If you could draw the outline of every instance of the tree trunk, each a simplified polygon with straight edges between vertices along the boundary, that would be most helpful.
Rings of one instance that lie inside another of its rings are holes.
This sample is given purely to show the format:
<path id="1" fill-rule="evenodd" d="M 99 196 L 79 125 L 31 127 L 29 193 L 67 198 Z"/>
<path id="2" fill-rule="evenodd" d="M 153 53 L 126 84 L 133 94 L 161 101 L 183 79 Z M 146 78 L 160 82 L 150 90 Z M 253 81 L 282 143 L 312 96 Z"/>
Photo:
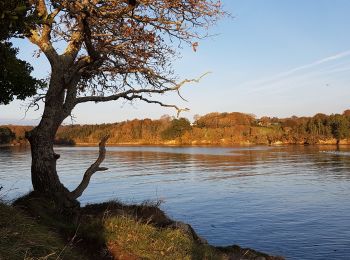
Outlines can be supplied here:
<path id="1" fill-rule="evenodd" d="M 46 95 L 44 111 L 39 125 L 25 135 L 30 142 L 31 148 L 32 160 L 31 173 L 32 183 L 34 190 L 41 193 L 50 194 L 64 193 L 68 194 L 69 192 L 60 181 L 56 169 L 56 162 L 59 157 L 59 155 L 54 152 L 53 146 L 56 133 L 63 120 L 70 114 L 71 110 L 67 112 L 64 108 L 65 90 L 65 86 L 63 77 L 64 73 L 61 68 L 53 68 L 51 76 L 49 89 Z"/>
<path id="2" fill-rule="evenodd" d="M 88 183 L 87 178 L 97 171 L 105 170 L 107 168 L 99 167 L 104 158 L 103 147 L 102 152 L 100 146 L 100 157 L 89 169 L 84 177 L 83 184 L 87 183 L 86 185 L 80 186 L 72 193 L 61 183 L 56 168 L 56 163 L 60 156 L 54 152 L 54 141 L 57 131 L 63 120 L 69 116 L 76 104 L 76 87 L 80 79 L 80 73 L 75 74 L 68 71 L 69 66 L 62 60 L 58 60 L 52 66 L 52 70 L 49 87 L 45 97 L 45 108 L 39 125 L 26 134 L 31 146 L 32 161 L 31 174 L 33 188 L 35 192 L 53 197 L 59 203 L 58 206 L 62 209 L 79 207 L 79 203 L 76 199 L 81 195 Z"/>
<path id="3" fill-rule="evenodd" d="M 68 191 L 60 181 L 56 169 L 56 162 L 59 157 L 59 155 L 55 153 L 53 148 L 54 138 L 51 133 L 46 132 L 46 131 L 39 128 L 35 128 L 32 132 L 29 133 L 28 138 L 31 145 L 32 162 L 31 171 L 32 184 L 35 191 L 42 193 L 50 193 L 63 192 Z"/>

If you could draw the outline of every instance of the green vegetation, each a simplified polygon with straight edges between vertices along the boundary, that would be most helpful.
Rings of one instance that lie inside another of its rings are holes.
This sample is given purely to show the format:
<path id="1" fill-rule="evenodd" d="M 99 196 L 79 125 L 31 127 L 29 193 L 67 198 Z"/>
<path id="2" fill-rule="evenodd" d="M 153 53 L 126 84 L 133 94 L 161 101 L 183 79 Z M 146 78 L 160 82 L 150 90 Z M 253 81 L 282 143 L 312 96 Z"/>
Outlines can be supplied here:
<path id="1" fill-rule="evenodd" d="M 332 115 L 329 119 L 331 131 L 334 138 L 336 138 L 338 144 L 341 139 L 348 138 L 350 134 L 349 126 L 350 126 L 349 118 L 347 116 L 341 115 Z"/>
<path id="2" fill-rule="evenodd" d="M 0 144 L 8 144 L 13 141 L 16 137 L 15 133 L 14 133 L 7 127 L 0 127 Z"/>
<path id="3" fill-rule="evenodd" d="M 9 129 L 13 134 L 15 138 L 16 139 L 13 139 L 11 138 L 10 144 L 19 145 L 26 145 L 27 143 L 27 141 L 25 137 L 25 132 L 30 130 L 34 127 L 30 126 L 23 126 L 7 125 L 3 125 L 5 126 L 0 126 L 1 129 Z M 6 136 L 10 136 L 9 135 L 7 130 L 4 131 L 7 132 Z M 4 144 L 9 144 L 9 142 L 5 143 L 1 143 Z M 11 133 L 10 135 L 12 135 Z"/>
<path id="4" fill-rule="evenodd" d="M 161 133 L 161 137 L 166 140 L 170 140 L 174 139 L 179 138 L 184 134 L 184 132 L 191 130 L 191 125 L 188 119 L 184 118 L 181 118 L 177 119 L 173 119 L 170 124 L 168 128 L 167 128 L 162 132 Z"/>
<path id="5" fill-rule="evenodd" d="M 28 1 L 20 0 L 0 0 L 0 39 L 7 39 L 14 36 L 22 36 L 26 34 L 29 30 L 34 21 L 34 15 L 31 11 Z"/>
<path id="6" fill-rule="evenodd" d="M 238 259 L 244 255 L 246 259 L 256 259 L 262 257 L 261 259 L 283 259 L 269 256 L 250 249 L 243 249 L 237 246 L 218 248 L 202 243 L 190 226 L 170 219 L 154 204 L 147 203 L 140 205 L 125 205 L 115 201 L 92 205 L 63 211 L 58 201 L 47 197 L 43 198 L 40 194 L 33 192 L 15 201 L 13 207 L 0 202 L 0 259 L 70 259 L 188 259 Z"/>
<path id="7" fill-rule="evenodd" d="M 24 61 L 17 58 L 16 56 L 18 53 L 18 49 L 13 48 L 11 43 L 6 42 L 4 43 L 0 43 L 0 90 L 1 94 L 0 99 L 0 104 L 7 104 L 13 100 L 15 96 L 19 99 L 23 100 L 27 97 L 33 96 L 36 92 L 36 90 L 39 86 L 43 86 L 42 82 L 35 79 L 30 75 L 33 69 L 30 64 Z"/>
<path id="8" fill-rule="evenodd" d="M 8 42 L 11 37 L 21 37 L 27 34 L 35 19 L 27 2 L 28 1 L 14 0 L 0 0 L 0 94 L 0 104 L 8 104 L 16 97 L 22 100 L 35 94 L 37 89 L 43 87 L 44 85 L 43 81 L 37 80 L 30 75 L 33 70 L 32 66 L 28 63 L 17 58 L 18 49 L 12 47 L 12 43 Z"/>

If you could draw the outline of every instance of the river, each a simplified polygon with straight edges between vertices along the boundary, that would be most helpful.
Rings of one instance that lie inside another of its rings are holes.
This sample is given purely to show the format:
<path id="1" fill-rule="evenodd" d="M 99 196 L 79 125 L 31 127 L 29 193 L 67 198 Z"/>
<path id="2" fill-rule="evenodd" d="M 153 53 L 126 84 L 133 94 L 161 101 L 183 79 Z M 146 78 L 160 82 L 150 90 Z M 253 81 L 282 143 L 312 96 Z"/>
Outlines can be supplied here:
<path id="1" fill-rule="evenodd" d="M 108 147 L 106 159 L 102 166 L 109 167 L 109 171 L 96 173 L 92 178 L 91 184 L 81 198 L 81 204 L 98 202 L 115 199 L 128 203 L 138 203 L 148 200 L 153 201 L 162 200 L 161 208 L 172 218 L 190 223 L 199 235 L 215 245 L 227 245 L 236 244 L 276 255 L 282 255 L 290 259 L 350 259 L 350 147 L 345 146 L 336 151 L 336 146 L 287 146 L 273 147 L 265 146 L 243 147 L 174 147 L 131 146 L 127 147 Z M 0 186 L 4 186 L 0 193 L 1 197 L 10 200 L 31 190 L 30 177 L 30 149 L 15 147 L 1 147 L 0 152 Z M 84 171 L 97 156 L 98 147 L 56 147 L 56 152 L 62 155 L 58 167 L 61 180 L 70 188 L 75 187 L 81 179 Z"/>

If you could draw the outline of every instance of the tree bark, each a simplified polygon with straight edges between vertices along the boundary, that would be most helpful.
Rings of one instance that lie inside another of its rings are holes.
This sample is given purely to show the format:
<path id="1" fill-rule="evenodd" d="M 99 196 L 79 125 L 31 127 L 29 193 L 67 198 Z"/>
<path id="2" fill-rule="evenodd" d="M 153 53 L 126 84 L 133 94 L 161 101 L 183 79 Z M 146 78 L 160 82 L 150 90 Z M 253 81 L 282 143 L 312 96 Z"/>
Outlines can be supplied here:
<path id="1" fill-rule="evenodd" d="M 52 71 L 49 88 L 45 98 L 45 108 L 39 125 L 31 131 L 25 134 L 30 143 L 31 147 L 32 160 L 31 173 L 32 183 L 34 191 L 47 195 L 52 196 L 60 203 L 61 207 L 66 208 L 76 207 L 78 203 L 77 198 L 79 198 L 88 185 L 91 177 L 95 172 L 107 170 L 108 169 L 100 166 L 105 156 L 105 146 L 108 136 L 102 139 L 100 146 L 100 151 L 98 159 L 90 167 L 86 172 L 81 183 L 76 189 L 71 192 L 61 183 L 56 168 L 56 163 L 60 156 L 54 152 L 54 142 L 57 131 L 63 120 L 69 116 L 76 104 L 76 86 L 80 78 L 80 74 L 70 74 L 65 68 L 69 67 L 62 61 L 57 61 L 57 64 L 52 64 Z M 68 74 L 69 81 L 65 78 Z"/>
<path id="2" fill-rule="evenodd" d="M 82 195 L 82 194 L 88 186 L 91 178 L 93 174 L 99 171 L 105 171 L 109 169 L 105 167 L 100 167 L 100 164 L 104 161 L 106 152 L 106 150 L 105 146 L 109 137 L 108 135 L 104 137 L 100 140 L 99 147 L 99 155 L 97 159 L 86 171 L 81 182 L 76 189 L 71 192 L 71 194 L 72 198 L 76 199 Z"/>
<path id="3" fill-rule="evenodd" d="M 53 145 L 54 140 L 50 138 L 49 134 L 37 129 L 36 129 L 32 132 L 31 132 L 28 138 L 30 142 L 31 146 L 32 161 L 31 172 L 32 182 L 34 190 L 43 193 L 53 193 L 62 191 L 66 191 L 63 185 L 60 181 L 56 169 L 56 161 L 60 156 L 54 152 Z"/>
<path id="4" fill-rule="evenodd" d="M 64 111 L 63 106 L 65 93 L 64 90 L 64 81 L 62 78 L 62 71 L 58 70 L 58 71 L 53 70 L 53 72 L 51 76 L 49 89 L 46 96 L 44 112 L 43 113 L 42 118 L 38 126 L 26 134 L 26 136 L 30 143 L 31 147 L 32 160 L 31 173 L 32 182 L 34 190 L 42 193 L 49 194 L 47 193 L 53 194 L 59 192 L 69 192 L 60 181 L 56 169 L 56 162 L 59 157 L 59 155 L 55 153 L 53 148 L 55 135 L 59 127 L 63 121 L 68 115 Z"/>
<path id="5" fill-rule="evenodd" d="M 52 199 L 55 203 L 55 207 L 60 213 L 69 216 L 76 217 L 80 204 L 76 199 L 72 197 L 68 189 L 60 181 L 56 168 L 56 162 L 60 156 L 54 152 L 54 134 L 58 131 L 44 129 L 41 125 L 46 125 L 44 120 L 42 120 L 38 127 L 34 128 L 31 132 L 27 133 L 27 137 L 30 142 L 31 146 L 32 161 L 31 172 L 32 183 L 34 191 L 42 196 Z"/>

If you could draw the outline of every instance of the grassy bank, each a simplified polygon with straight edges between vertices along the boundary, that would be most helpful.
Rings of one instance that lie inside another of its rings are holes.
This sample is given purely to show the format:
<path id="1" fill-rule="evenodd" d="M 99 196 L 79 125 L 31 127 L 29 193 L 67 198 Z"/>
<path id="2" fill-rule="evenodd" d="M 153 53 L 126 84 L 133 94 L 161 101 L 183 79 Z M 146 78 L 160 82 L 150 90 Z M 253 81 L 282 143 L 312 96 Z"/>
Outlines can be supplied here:
<path id="1" fill-rule="evenodd" d="M 0 259 L 113 259 L 254 259 L 258 260 L 279 259 L 250 249 L 243 249 L 237 246 L 222 248 L 213 247 L 200 238 L 190 226 L 184 223 L 171 220 L 155 205 L 150 204 L 136 205 L 125 205 L 115 201 L 101 204 L 87 205 L 86 207 L 67 212 L 62 212 L 54 201 L 42 198 L 33 193 L 17 200 L 13 205 L 0 204 Z"/>
<path id="2" fill-rule="evenodd" d="M 45 225 L 40 224 L 20 209 L 0 203 L 0 259 L 4 260 L 7 259 L 27 259 L 25 260 L 34 259 L 55 259 L 60 256 L 72 259 L 78 259 L 81 255 L 72 248 L 56 231 Z"/>

